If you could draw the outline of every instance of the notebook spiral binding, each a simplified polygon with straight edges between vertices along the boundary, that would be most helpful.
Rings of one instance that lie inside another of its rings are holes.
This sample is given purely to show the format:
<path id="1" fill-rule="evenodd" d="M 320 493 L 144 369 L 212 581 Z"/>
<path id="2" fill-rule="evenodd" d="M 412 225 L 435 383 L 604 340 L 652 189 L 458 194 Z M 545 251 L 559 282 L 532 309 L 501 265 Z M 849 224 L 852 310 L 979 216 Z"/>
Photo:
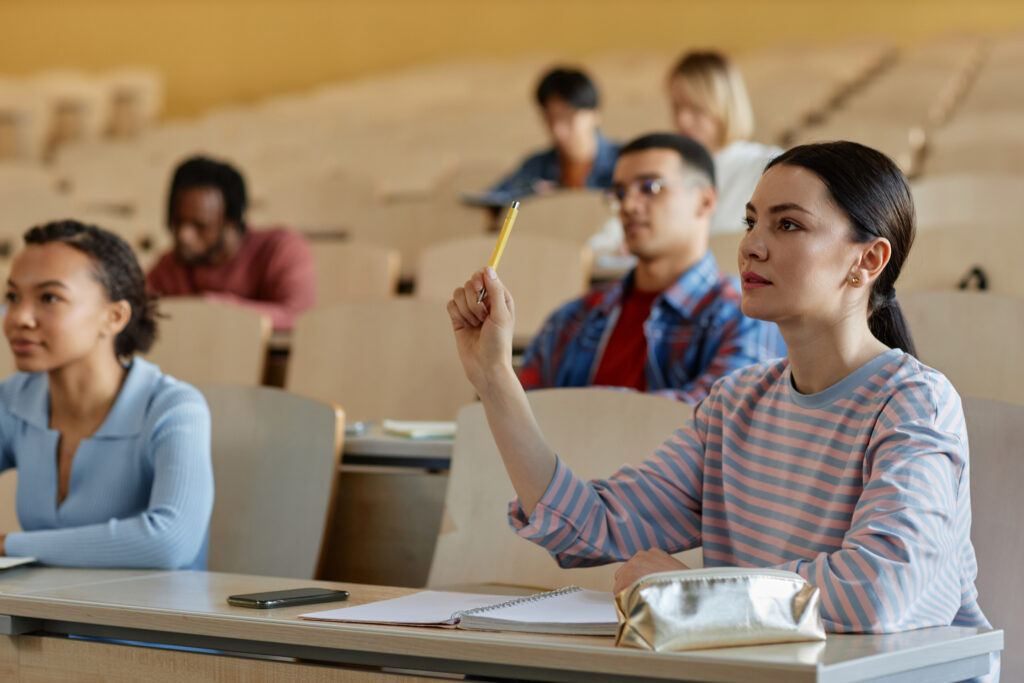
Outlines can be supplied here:
<path id="1" fill-rule="evenodd" d="M 583 589 L 575 585 L 571 585 L 556 590 L 544 592 L 507 601 L 497 604 L 464 610 L 458 611 L 452 614 L 451 619 L 458 620 L 463 615 L 471 615 L 523 604 L 531 603 L 580 591 Z"/>

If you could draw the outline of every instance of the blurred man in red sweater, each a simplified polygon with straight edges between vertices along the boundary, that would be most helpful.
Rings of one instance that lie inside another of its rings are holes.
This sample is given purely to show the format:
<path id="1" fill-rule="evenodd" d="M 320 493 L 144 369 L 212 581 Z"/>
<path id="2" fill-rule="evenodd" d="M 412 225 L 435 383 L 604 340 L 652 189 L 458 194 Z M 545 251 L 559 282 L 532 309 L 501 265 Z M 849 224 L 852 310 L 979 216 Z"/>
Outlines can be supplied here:
<path id="1" fill-rule="evenodd" d="M 195 296 L 242 305 L 269 314 L 275 330 L 287 330 L 293 326 L 295 315 L 313 306 L 315 295 L 315 275 L 311 251 L 304 237 L 297 233 L 282 229 L 252 230 L 245 224 L 246 196 L 245 183 L 240 173 L 228 164 L 202 157 L 193 157 L 183 162 L 174 173 L 168 200 L 168 225 L 174 237 L 174 250 L 163 255 L 147 276 L 147 283 L 155 293 L 165 296 Z"/>

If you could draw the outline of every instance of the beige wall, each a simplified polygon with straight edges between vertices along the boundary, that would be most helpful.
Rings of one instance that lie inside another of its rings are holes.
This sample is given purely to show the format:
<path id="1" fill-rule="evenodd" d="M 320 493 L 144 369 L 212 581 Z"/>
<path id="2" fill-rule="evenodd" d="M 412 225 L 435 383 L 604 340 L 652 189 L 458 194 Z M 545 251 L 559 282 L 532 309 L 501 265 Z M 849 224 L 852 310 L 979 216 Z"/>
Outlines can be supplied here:
<path id="1" fill-rule="evenodd" d="M 1013 0 L 428 0 L 0 0 L 0 23 L 5 29 L 0 45 L 0 70 L 18 75 L 44 68 L 66 66 L 100 69 L 128 63 L 155 65 L 167 75 L 169 116 L 192 114 L 216 104 L 241 102 L 334 79 L 346 78 L 425 60 L 541 53 L 570 59 L 613 49 L 645 48 L 669 51 L 695 45 L 715 45 L 735 52 L 788 42 L 829 42 L 866 35 L 886 37 L 904 45 L 957 30 L 1024 31 L 1024 2 Z"/>

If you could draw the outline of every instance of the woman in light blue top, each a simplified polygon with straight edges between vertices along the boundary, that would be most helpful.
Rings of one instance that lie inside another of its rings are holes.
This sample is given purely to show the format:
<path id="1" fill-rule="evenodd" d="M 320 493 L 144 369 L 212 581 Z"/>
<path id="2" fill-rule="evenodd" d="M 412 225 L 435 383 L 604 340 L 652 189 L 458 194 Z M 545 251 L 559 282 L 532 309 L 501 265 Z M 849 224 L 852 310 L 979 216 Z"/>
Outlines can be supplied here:
<path id="1" fill-rule="evenodd" d="M 20 372 L 0 384 L 0 469 L 18 469 L 17 512 L 23 531 L 0 536 L 0 554 L 35 557 L 44 564 L 89 567 L 205 568 L 208 525 L 213 502 L 209 410 L 201 394 L 189 385 L 162 374 L 156 366 L 133 355 L 148 350 L 156 334 L 155 303 L 146 292 L 143 274 L 127 243 L 111 233 L 72 221 L 62 221 L 34 228 L 25 235 L 26 246 L 13 263 L 7 284 L 4 329 Z"/>

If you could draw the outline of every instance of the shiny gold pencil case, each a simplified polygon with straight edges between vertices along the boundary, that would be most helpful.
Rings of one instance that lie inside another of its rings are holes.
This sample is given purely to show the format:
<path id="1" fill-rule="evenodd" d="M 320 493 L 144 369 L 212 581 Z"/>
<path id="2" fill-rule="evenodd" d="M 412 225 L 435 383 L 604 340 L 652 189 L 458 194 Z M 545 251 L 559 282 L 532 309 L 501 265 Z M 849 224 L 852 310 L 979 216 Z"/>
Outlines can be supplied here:
<path id="1" fill-rule="evenodd" d="M 820 617 L 820 595 L 818 589 L 793 572 L 770 569 L 712 568 L 657 573 L 643 577 L 614 597 L 619 619 L 616 645 L 657 651 L 675 651 L 796 641 L 825 640 L 826 636 Z"/>

